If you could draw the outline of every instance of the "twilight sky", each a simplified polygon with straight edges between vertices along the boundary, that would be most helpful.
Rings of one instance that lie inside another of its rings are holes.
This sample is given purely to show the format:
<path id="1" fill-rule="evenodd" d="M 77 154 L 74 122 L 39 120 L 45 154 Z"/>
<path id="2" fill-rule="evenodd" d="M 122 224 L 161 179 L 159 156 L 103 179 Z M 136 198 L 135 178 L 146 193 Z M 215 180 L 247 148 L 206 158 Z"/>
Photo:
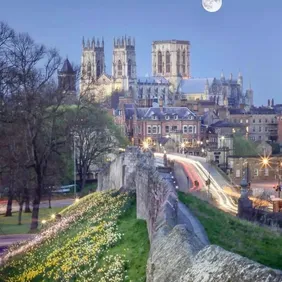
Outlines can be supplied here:
<path id="1" fill-rule="evenodd" d="M 220 11 L 216 13 L 208 13 L 202 7 L 201 0 L 70 0 L 2 0 L 0 12 L 0 20 L 6 22 L 17 31 L 27 32 L 38 42 L 50 47 L 56 47 L 64 58 L 67 54 L 71 62 L 80 63 L 82 36 L 89 37 L 100 37 L 104 36 L 107 73 L 111 73 L 111 67 L 113 38 L 124 35 L 136 37 L 137 69 L 139 77 L 151 72 L 151 44 L 153 40 L 163 40 L 168 39 L 189 40 L 191 44 L 191 76 L 196 77 L 219 77 L 223 68 L 225 76 L 229 78 L 231 71 L 236 78 L 240 69 L 244 77 L 244 83 L 245 89 L 251 81 L 254 92 L 256 105 L 266 104 L 268 98 L 274 98 L 276 103 L 282 103 L 282 0 L 265 1 L 261 0 L 223 0 L 223 5 Z"/>

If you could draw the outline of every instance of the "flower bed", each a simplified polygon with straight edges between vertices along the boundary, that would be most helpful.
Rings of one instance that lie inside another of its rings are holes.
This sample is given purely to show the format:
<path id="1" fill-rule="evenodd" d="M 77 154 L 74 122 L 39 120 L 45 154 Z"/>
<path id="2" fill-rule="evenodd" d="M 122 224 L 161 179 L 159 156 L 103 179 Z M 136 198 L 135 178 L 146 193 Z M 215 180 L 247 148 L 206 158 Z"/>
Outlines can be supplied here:
<path id="1" fill-rule="evenodd" d="M 118 229 L 118 219 L 124 214 L 126 205 L 132 200 L 125 194 L 120 194 L 114 197 L 110 192 L 98 193 L 98 192 L 85 197 L 62 212 L 62 219 L 58 222 L 50 221 L 41 233 L 34 239 L 24 244 L 18 246 L 14 246 L 4 258 L 5 266 L 0 269 L 0 273 L 4 273 L 5 277 L 5 281 L 94 281 L 127 281 L 127 274 L 128 263 L 126 255 L 108 252 L 120 242 L 123 236 Z"/>

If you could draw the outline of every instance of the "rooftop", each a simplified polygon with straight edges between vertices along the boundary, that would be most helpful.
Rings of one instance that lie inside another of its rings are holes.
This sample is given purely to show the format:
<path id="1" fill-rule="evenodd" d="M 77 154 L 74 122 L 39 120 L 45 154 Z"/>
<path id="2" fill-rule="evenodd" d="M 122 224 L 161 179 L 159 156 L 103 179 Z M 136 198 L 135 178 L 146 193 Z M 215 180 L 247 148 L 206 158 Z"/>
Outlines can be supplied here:
<path id="1" fill-rule="evenodd" d="M 139 77 L 137 81 L 138 84 L 164 84 L 169 85 L 169 81 L 163 77 L 153 76 L 149 77 Z"/>
<path id="2" fill-rule="evenodd" d="M 152 45 L 153 44 L 163 44 L 167 43 L 176 44 L 186 44 L 190 45 L 190 41 L 183 40 L 179 40 L 173 39 L 171 40 L 163 40 L 153 41 Z"/>
<path id="3" fill-rule="evenodd" d="M 211 85 L 214 79 L 212 78 L 192 78 L 190 79 L 184 79 L 180 82 L 179 91 L 180 93 L 185 94 L 204 93 L 206 88 L 207 80 L 210 86 Z"/>

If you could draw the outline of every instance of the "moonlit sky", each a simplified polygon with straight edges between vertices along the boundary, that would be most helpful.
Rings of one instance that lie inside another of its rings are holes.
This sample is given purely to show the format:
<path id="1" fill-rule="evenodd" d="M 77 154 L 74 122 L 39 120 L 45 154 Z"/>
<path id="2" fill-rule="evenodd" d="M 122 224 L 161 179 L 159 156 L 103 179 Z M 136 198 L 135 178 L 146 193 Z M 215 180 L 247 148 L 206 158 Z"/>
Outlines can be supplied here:
<path id="1" fill-rule="evenodd" d="M 28 32 L 36 41 L 58 49 L 63 57 L 68 56 L 71 62 L 80 63 L 82 36 L 89 37 L 100 37 L 104 36 L 107 73 L 111 73 L 112 47 L 113 37 L 125 35 L 136 37 L 137 69 L 139 77 L 151 72 L 151 44 L 153 40 L 175 39 L 191 41 L 191 73 L 193 77 L 219 77 L 222 69 L 228 78 L 231 71 L 236 78 L 240 69 L 244 77 L 244 86 L 247 87 L 251 81 L 255 96 L 255 104 L 259 105 L 266 104 L 268 98 L 274 98 L 276 103 L 282 103 L 282 0 L 265 1 L 259 0 L 223 0 L 223 7 L 217 13 L 207 13 L 202 6 L 202 0 L 98 0 L 26 0 L 1 0 L 0 19 L 6 22 L 17 31 Z"/>

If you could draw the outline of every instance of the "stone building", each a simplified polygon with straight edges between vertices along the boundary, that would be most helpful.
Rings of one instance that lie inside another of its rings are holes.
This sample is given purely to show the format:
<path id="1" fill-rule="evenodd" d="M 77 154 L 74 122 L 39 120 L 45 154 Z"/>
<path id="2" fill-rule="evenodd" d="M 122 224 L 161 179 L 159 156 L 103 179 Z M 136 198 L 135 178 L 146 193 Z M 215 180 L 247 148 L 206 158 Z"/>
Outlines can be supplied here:
<path id="1" fill-rule="evenodd" d="M 230 114 L 229 116 L 229 120 L 235 123 L 239 123 L 245 126 L 248 133 L 249 139 L 253 141 L 277 141 L 278 137 L 278 121 L 276 113 L 274 109 L 267 107 L 253 107 L 248 111 L 241 109 L 229 109 Z"/>
<path id="2" fill-rule="evenodd" d="M 64 92 L 66 96 L 64 102 L 66 104 L 72 104 L 76 102 L 77 100 L 76 81 L 76 71 L 73 70 L 73 68 L 68 59 L 65 59 L 62 68 L 58 73 L 58 88 Z"/>
<path id="3" fill-rule="evenodd" d="M 104 39 L 100 42 L 99 38 L 96 42 L 93 37 L 91 44 L 89 39 L 86 44 L 83 38 L 82 47 L 81 70 L 80 91 L 80 95 L 87 95 L 93 98 L 95 101 L 100 102 L 111 96 L 112 92 L 117 91 L 127 91 L 133 98 L 137 92 L 136 67 L 135 40 L 127 37 L 121 37 L 123 38 L 114 39 L 113 48 L 112 76 L 106 73 L 104 47 Z"/>
<path id="4" fill-rule="evenodd" d="M 190 79 L 190 42 L 181 40 L 163 40 L 161 41 L 153 41 L 152 46 L 152 70 L 153 76 L 163 76 L 171 83 L 173 91 L 174 91 L 179 83 L 180 79 Z"/>
<path id="5" fill-rule="evenodd" d="M 150 107 L 157 106 L 159 102 L 160 98 L 165 106 L 172 105 L 173 101 L 173 97 L 171 92 L 169 89 L 170 84 L 168 80 L 163 77 L 146 77 L 142 78 L 138 78 L 137 82 L 138 92 L 137 103 L 139 107 Z"/>
<path id="6" fill-rule="evenodd" d="M 238 156 L 228 156 L 228 165 L 230 169 L 230 175 L 233 181 L 239 184 L 243 176 L 243 172 L 247 170 L 247 182 L 265 181 L 270 180 L 270 181 L 277 180 L 278 182 L 279 175 L 281 179 L 282 168 L 281 164 L 282 156 L 276 156 L 270 157 L 267 165 L 264 165 L 262 156 L 257 155 L 257 156 L 242 157 Z"/>
<path id="7" fill-rule="evenodd" d="M 249 109 L 253 104 L 253 91 L 250 86 L 248 90 L 244 93 L 243 82 L 243 76 L 239 72 L 238 78 L 234 79 L 232 73 L 227 80 L 222 72 L 220 79 L 214 78 L 198 78 L 182 79 L 179 84 L 177 90 L 180 94 L 181 98 L 189 100 L 210 100 L 221 106 L 237 108 L 241 105 Z"/>

